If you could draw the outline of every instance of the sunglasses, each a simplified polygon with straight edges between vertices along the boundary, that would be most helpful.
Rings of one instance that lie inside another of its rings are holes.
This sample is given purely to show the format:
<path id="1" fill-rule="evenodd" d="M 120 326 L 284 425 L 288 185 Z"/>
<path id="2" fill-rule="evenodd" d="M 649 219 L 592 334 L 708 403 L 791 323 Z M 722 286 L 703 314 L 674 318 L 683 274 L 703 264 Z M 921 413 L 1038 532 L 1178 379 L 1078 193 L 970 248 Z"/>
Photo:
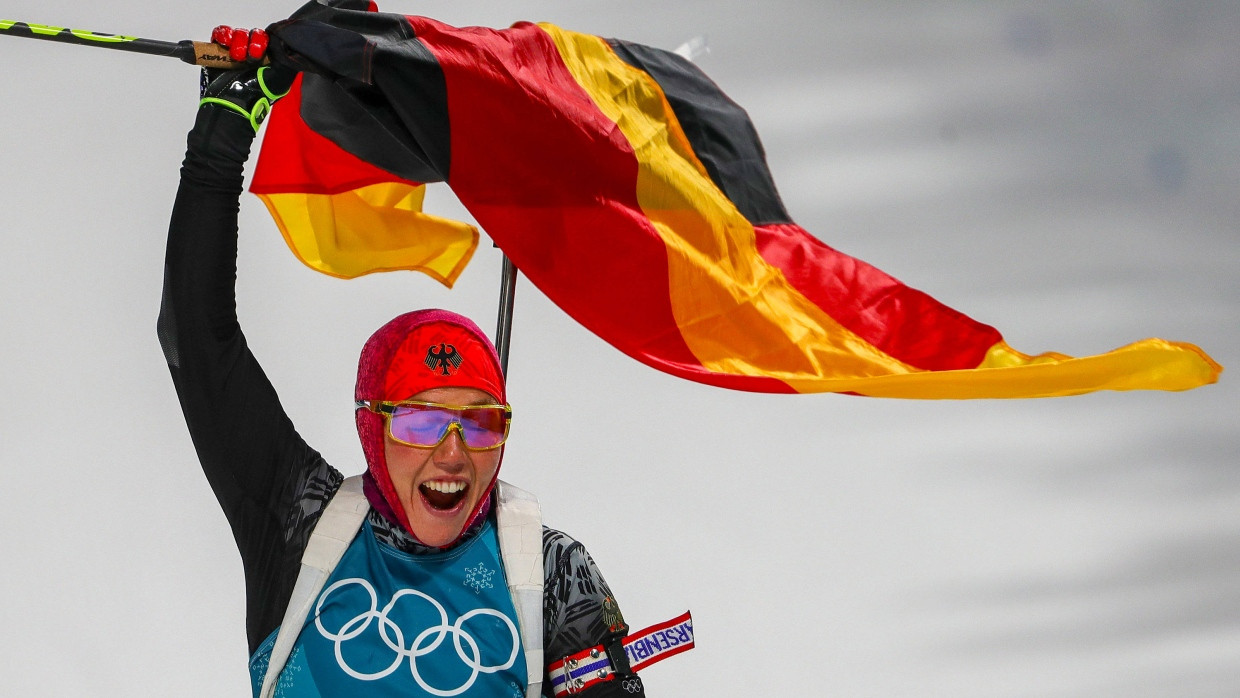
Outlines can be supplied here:
<path id="1" fill-rule="evenodd" d="M 357 407 L 368 409 L 385 417 L 388 435 L 395 441 L 404 445 L 421 448 L 432 448 L 441 444 L 451 430 L 455 430 L 466 449 L 478 451 L 499 448 L 506 440 L 511 422 L 511 407 L 507 405 L 482 405 L 458 406 L 416 401 L 393 402 L 379 401 L 357 401 Z"/>

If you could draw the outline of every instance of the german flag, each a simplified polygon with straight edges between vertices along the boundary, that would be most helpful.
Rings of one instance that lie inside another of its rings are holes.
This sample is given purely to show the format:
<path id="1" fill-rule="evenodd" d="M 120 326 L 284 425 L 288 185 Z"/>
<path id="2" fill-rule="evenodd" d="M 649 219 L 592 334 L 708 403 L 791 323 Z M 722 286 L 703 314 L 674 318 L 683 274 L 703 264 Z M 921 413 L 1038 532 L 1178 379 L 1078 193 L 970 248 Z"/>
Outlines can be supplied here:
<path id="1" fill-rule="evenodd" d="M 285 169 L 269 150 L 291 128 L 303 128 L 325 138 L 331 151 L 409 182 L 445 181 L 488 234 L 526 276 L 569 315 L 629 356 L 675 376 L 734 389 L 769 392 L 841 392 L 903 398 L 981 398 L 1059 396 L 1108 389 L 1186 390 L 1215 381 L 1222 368 L 1194 345 L 1147 339 L 1098 356 L 1025 355 L 1009 347 L 998 333 L 873 267 L 825 245 L 790 220 L 774 185 L 758 135 L 745 112 L 690 62 L 668 51 L 566 31 L 548 24 L 520 23 L 506 30 L 455 28 L 427 18 L 370 12 L 312 3 L 270 30 L 276 58 L 306 72 L 298 116 L 281 103 L 269 124 L 259 168 Z M 395 217 L 380 216 L 348 228 L 356 237 L 336 243 L 337 248 L 422 237 L 415 227 L 386 227 Z M 347 177 L 328 178 L 306 167 L 283 180 L 285 193 L 340 191 Z M 319 152 L 302 140 L 303 159 L 313 160 Z"/>
<path id="2" fill-rule="evenodd" d="M 426 184 L 397 176 L 351 154 L 308 125 L 301 115 L 304 76 L 299 75 L 278 109 L 273 110 L 250 189 L 263 200 L 295 255 L 312 269 L 341 278 L 352 278 L 373 272 L 397 270 L 418 270 L 451 287 L 475 251 L 480 236 L 474 226 L 422 213 Z M 311 113 L 316 100 L 308 101 Z M 322 129 L 331 134 L 329 125 Z"/>

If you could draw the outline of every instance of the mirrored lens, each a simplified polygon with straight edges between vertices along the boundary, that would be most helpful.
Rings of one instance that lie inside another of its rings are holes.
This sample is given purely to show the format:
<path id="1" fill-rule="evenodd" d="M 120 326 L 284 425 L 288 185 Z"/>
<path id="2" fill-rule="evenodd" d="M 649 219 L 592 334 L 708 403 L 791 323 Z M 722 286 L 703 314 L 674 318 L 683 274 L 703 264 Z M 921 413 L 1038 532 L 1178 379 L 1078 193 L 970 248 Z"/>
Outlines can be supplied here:
<path id="1" fill-rule="evenodd" d="M 408 444 L 418 446 L 434 446 L 440 441 L 449 425 L 455 420 L 453 412 L 422 406 L 405 405 L 395 407 L 389 418 L 389 431 L 393 439 Z"/>
<path id="2" fill-rule="evenodd" d="M 502 408 L 493 407 L 454 409 L 430 405 L 399 405 L 394 408 L 389 418 L 389 433 L 395 440 L 411 445 L 428 447 L 437 445 L 454 422 L 460 425 L 460 432 L 467 448 L 476 449 L 493 448 L 503 443 L 506 433 L 507 422 L 506 411 Z"/>
<path id="3" fill-rule="evenodd" d="M 506 434 L 506 412 L 500 408 L 463 409 L 459 413 L 461 426 L 467 446 L 474 448 L 490 448 L 498 445 L 503 442 Z"/>

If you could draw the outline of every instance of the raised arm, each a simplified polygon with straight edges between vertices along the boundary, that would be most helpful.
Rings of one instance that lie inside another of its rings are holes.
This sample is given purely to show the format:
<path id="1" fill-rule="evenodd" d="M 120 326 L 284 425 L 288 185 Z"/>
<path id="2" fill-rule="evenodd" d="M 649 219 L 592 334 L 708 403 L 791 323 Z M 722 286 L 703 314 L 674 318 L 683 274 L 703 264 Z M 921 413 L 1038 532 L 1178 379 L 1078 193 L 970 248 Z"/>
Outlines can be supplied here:
<path id="1" fill-rule="evenodd" d="M 247 590 L 247 627 L 251 650 L 280 622 L 304 547 L 307 518 L 317 516 L 324 496 L 335 488 L 341 478 L 295 431 L 272 386 L 247 345 L 237 317 L 235 291 L 239 200 L 244 168 L 257 128 L 243 111 L 264 94 L 252 69 L 221 74 L 207 87 L 188 144 L 169 230 L 158 334 L 201 466 L 230 524 L 244 564 Z M 286 75 L 273 87 L 281 94 L 292 79 Z"/>

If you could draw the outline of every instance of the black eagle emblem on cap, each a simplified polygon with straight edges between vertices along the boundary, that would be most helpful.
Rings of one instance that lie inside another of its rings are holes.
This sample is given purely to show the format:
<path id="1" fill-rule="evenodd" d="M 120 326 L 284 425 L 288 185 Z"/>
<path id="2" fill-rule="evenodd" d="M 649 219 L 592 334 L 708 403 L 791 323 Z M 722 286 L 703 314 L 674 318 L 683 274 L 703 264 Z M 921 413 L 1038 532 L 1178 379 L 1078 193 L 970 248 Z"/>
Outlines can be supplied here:
<path id="1" fill-rule="evenodd" d="M 440 343 L 437 348 L 434 344 L 429 347 L 424 362 L 430 370 L 441 369 L 443 376 L 448 376 L 461 365 L 463 359 L 452 344 Z"/>

